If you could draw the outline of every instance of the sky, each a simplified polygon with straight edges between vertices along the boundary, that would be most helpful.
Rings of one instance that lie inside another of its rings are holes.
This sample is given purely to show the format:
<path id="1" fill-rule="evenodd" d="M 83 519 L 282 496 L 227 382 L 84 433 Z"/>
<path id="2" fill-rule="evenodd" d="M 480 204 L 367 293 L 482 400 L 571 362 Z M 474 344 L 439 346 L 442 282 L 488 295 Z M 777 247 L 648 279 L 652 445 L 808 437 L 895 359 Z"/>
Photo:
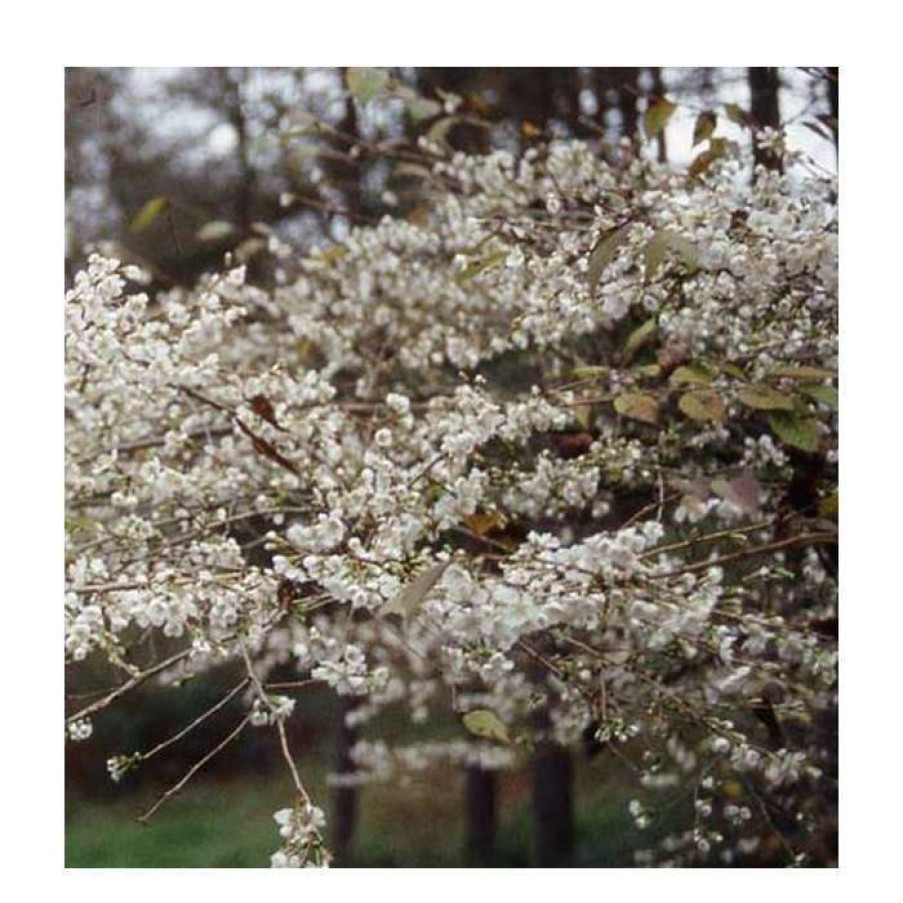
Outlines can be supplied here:
<path id="1" fill-rule="evenodd" d="M 202 141 L 203 152 L 218 156 L 230 154 L 235 147 L 236 136 L 233 128 L 197 106 L 175 103 L 160 90 L 165 83 L 178 77 L 183 70 L 172 68 L 133 68 L 129 80 L 133 95 L 130 104 L 133 114 L 153 124 L 153 128 L 163 139 L 196 136 Z M 820 167 L 831 172 L 836 171 L 836 156 L 833 142 L 816 134 L 802 123 L 830 110 L 821 89 L 813 107 L 808 100 L 813 79 L 798 67 L 783 67 L 781 73 L 784 84 L 780 94 L 780 105 L 788 148 L 801 151 Z M 683 92 L 680 86 L 682 70 L 665 67 L 663 71 L 663 80 L 670 96 L 679 104 L 666 129 L 669 161 L 678 166 L 687 165 L 695 155 L 692 144 L 693 130 L 697 115 L 703 108 L 698 98 Z M 749 110 L 750 99 L 745 67 L 719 67 L 714 99 L 707 105 L 717 110 L 719 104 L 734 103 Z M 258 92 L 275 91 L 287 98 L 298 97 L 297 82 L 283 69 L 256 69 L 250 86 Z M 332 94 L 333 102 L 341 102 L 335 78 L 323 69 L 311 69 L 306 72 L 305 87 L 314 92 Z M 749 139 L 742 128 L 721 115 L 718 125 L 718 134 L 741 143 Z"/>

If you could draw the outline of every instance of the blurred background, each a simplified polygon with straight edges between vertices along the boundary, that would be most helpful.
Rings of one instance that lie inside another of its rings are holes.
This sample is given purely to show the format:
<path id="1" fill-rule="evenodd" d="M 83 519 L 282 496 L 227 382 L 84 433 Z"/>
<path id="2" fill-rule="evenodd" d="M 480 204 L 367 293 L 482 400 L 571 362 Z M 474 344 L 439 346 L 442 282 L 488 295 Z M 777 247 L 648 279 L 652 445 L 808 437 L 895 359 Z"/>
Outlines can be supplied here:
<path id="1" fill-rule="evenodd" d="M 293 791 L 274 731 L 264 728 L 248 730 L 207 765 L 144 826 L 136 819 L 241 719 L 246 708 L 237 701 L 217 714 L 203 727 L 114 785 L 103 766 L 108 754 L 151 748 L 212 706 L 237 681 L 237 673 L 214 676 L 193 687 L 141 691 L 123 706 L 95 719 L 91 739 L 67 746 L 66 867 L 264 867 L 280 842 L 272 813 L 292 803 Z M 451 867 L 473 865 L 528 867 L 536 864 L 533 776 L 530 766 L 501 772 L 480 787 L 468 787 L 467 768 L 441 764 L 397 782 L 369 784 L 342 796 L 329 784 L 329 775 L 343 766 L 340 758 L 347 738 L 340 735 L 340 710 L 329 692 L 312 687 L 299 694 L 295 712 L 289 722 L 289 742 L 306 787 L 330 820 L 331 842 L 344 867 Z M 639 832 L 628 812 L 628 800 L 638 796 L 636 778 L 616 757 L 572 755 L 571 821 L 565 864 L 577 866 L 632 866 L 632 852 L 687 824 L 692 801 L 669 812 L 655 828 Z M 462 728 L 455 718 L 413 727 L 405 712 L 383 715 L 364 733 L 403 745 L 424 740 L 462 739 Z M 495 811 L 489 826 L 469 809 L 477 791 L 485 809 L 487 788 Z"/>
<path id="2" fill-rule="evenodd" d="M 84 259 L 85 246 L 102 242 L 117 246 L 121 255 L 146 262 L 160 283 L 191 283 L 200 272 L 220 265 L 224 249 L 244 246 L 242 255 L 253 258 L 267 227 L 301 250 L 330 239 L 340 240 L 352 225 L 413 210 L 425 183 L 404 148 L 420 137 L 478 154 L 499 146 L 517 152 L 543 134 L 571 135 L 595 141 L 612 154 L 619 139 L 635 137 L 649 101 L 665 96 L 679 105 L 662 135 L 639 151 L 682 166 L 692 159 L 694 122 L 702 110 L 718 111 L 718 134 L 747 145 L 751 138 L 743 122 L 784 127 L 787 147 L 804 151 L 812 166 L 834 171 L 838 97 L 838 70 L 829 68 L 491 68 L 399 68 L 374 70 L 285 68 L 67 69 L 65 95 L 66 266 L 68 278 Z"/>
<path id="3" fill-rule="evenodd" d="M 491 68 L 385 70 L 277 68 L 68 69 L 65 90 L 66 285 L 93 248 L 145 266 L 157 289 L 193 283 L 201 273 L 221 266 L 226 251 L 251 268 L 252 279 L 267 282 L 275 275 L 263 252 L 272 238 L 301 251 L 342 239 L 354 225 L 374 222 L 384 215 L 415 216 L 429 189 L 416 149 L 418 139 L 478 154 L 498 146 L 518 152 L 542 136 L 571 135 L 597 142 L 600 153 L 618 155 L 630 139 L 634 151 L 680 166 L 694 158 L 693 133 L 699 112 L 717 110 L 719 134 L 743 144 L 751 141 L 747 125 L 784 127 L 786 141 L 815 171 L 836 171 L 838 76 L 837 68 Z M 142 689 L 95 720 L 89 740 L 67 746 L 66 865 L 70 867 L 127 866 L 264 866 L 279 841 L 272 814 L 293 798 L 272 730 L 245 731 L 145 827 L 135 818 L 210 750 L 210 736 L 223 736 L 241 715 L 238 698 L 217 712 L 208 725 L 115 785 L 104 767 L 108 756 L 152 747 L 209 708 L 237 681 L 227 668 L 187 687 Z M 289 727 L 302 775 L 317 801 L 331 809 L 333 837 L 342 864 L 350 866 L 443 866 L 473 864 L 529 866 L 543 856 L 535 825 L 534 773 L 526 766 L 490 781 L 453 765 L 413 776 L 403 785 L 372 785 L 342 794 L 328 785 L 329 772 L 346 769 L 349 736 L 334 698 L 311 687 L 301 695 Z M 617 758 L 575 751 L 565 766 L 572 793 L 564 818 L 564 865 L 631 866 L 636 847 L 650 847 L 689 815 L 680 803 L 640 834 L 627 810 L 636 782 Z M 461 736 L 456 720 L 420 726 L 389 718 L 378 726 L 400 743 Z M 67 680 L 67 707 L 74 711 L 99 687 L 115 685 L 116 674 L 82 668 Z M 646 108 L 661 96 L 679 104 L 666 129 L 653 141 L 636 140 Z"/>

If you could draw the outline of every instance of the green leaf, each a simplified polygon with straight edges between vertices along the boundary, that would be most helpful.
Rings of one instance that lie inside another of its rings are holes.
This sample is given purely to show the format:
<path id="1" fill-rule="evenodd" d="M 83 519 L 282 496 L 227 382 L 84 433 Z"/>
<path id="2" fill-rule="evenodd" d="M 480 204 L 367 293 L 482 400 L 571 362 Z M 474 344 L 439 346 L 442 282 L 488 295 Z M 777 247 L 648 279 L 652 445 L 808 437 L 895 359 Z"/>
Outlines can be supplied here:
<path id="1" fill-rule="evenodd" d="M 722 155 L 709 148 L 703 151 L 693 160 L 688 168 L 688 176 L 692 179 L 696 179 L 709 169 L 712 163 Z"/>
<path id="2" fill-rule="evenodd" d="M 407 103 L 407 108 L 411 117 L 414 122 L 420 122 L 438 115 L 442 112 L 443 108 L 439 102 L 431 99 L 421 97 L 417 97 Z"/>
<path id="3" fill-rule="evenodd" d="M 714 374 L 709 368 L 702 364 L 690 364 L 681 366 L 674 370 L 669 379 L 673 383 L 677 385 L 682 384 L 699 384 L 708 385 L 714 380 Z"/>
<path id="4" fill-rule="evenodd" d="M 818 384 L 812 385 L 803 385 L 799 387 L 799 391 L 809 396 L 818 402 L 826 405 L 832 409 L 836 410 L 839 404 L 838 389 L 833 386 Z"/>
<path id="5" fill-rule="evenodd" d="M 130 231 L 134 233 L 139 233 L 146 230 L 167 208 L 169 204 L 169 199 L 165 196 L 156 196 L 147 201 L 133 218 L 130 224 Z"/>
<path id="6" fill-rule="evenodd" d="M 507 726 L 491 710 L 480 709 L 466 713 L 462 720 L 465 728 L 472 734 L 483 739 L 495 740 L 509 745 L 512 741 Z"/>
<path id="7" fill-rule="evenodd" d="M 394 599 L 384 605 L 382 609 L 382 614 L 397 614 L 406 618 L 414 615 L 451 562 L 446 561 L 432 566 L 423 571 Z"/>
<path id="8" fill-rule="evenodd" d="M 653 396 L 641 393 L 627 392 L 615 398 L 614 403 L 614 409 L 620 415 L 655 425 L 658 421 L 658 413 L 659 407 L 658 402 Z"/>
<path id="9" fill-rule="evenodd" d="M 67 532 L 84 531 L 93 529 L 99 523 L 95 519 L 82 515 L 78 516 L 64 518 L 65 529 Z"/>
<path id="10" fill-rule="evenodd" d="M 574 420 L 585 430 L 590 430 L 593 420 L 593 406 L 590 402 L 585 404 L 577 404 L 572 409 Z"/>
<path id="11" fill-rule="evenodd" d="M 258 237 L 252 237 L 239 244 L 235 251 L 235 259 L 242 264 L 246 263 L 259 253 L 263 252 L 267 247 L 268 243 L 265 239 Z"/>
<path id="12" fill-rule="evenodd" d="M 693 147 L 709 138 L 715 130 L 717 123 L 717 119 L 716 115 L 713 111 L 707 110 L 700 113 L 695 123 L 693 135 Z"/>
<path id="13" fill-rule="evenodd" d="M 361 103 L 365 103 L 374 98 L 385 89 L 389 82 L 389 76 L 385 69 L 361 67 L 349 67 L 346 71 L 346 85 L 350 94 Z"/>
<path id="14" fill-rule="evenodd" d="M 831 379 L 835 378 L 837 374 L 835 370 L 811 366 L 781 365 L 772 368 L 768 371 L 768 375 L 773 377 L 804 380 L 812 380 Z"/>
<path id="15" fill-rule="evenodd" d="M 668 248 L 674 252 L 687 270 L 691 273 L 698 269 L 699 263 L 699 254 L 697 246 L 693 241 L 682 235 L 667 229 Z"/>
<path id="16" fill-rule="evenodd" d="M 700 389 L 683 394 L 678 401 L 678 407 L 690 419 L 701 422 L 709 421 L 720 422 L 725 417 L 726 407 L 723 398 L 715 391 L 708 389 Z"/>
<path id="17" fill-rule="evenodd" d="M 611 368 L 607 366 L 582 366 L 572 369 L 571 376 L 576 380 L 585 380 L 605 377 L 610 373 Z"/>
<path id="18" fill-rule="evenodd" d="M 227 221 L 221 220 L 215 220 L 206 223 L 197 230 L 196 237 L 199 241 L 211 242 L 225 239 L 234 233 L 234 226 Z"/>
<path id="19" fill-rule="evenodd" d="M 404 102 L 408 112 L 414 122 L 419 122 L 440 114 L 443 109 L 442 105 L 437 101 L 423 97 L 415 90 L 409 86 L 396 83 L 393 87 L 394 94 Z"/>
<path id="20" fill-rule="evenodd" d="M 818 422 L 811 418 L 802 417 L 786 411 L 776 411 L 769 416 L 770 429 L 785 444 L 806 451 L 813 452 L 819 449 L 819 437 Z"/>
<path id="21" fill-rule="evenodd" d="M 316 256 L 326 263 L 333 263 L 341 259 L 347 255 L 348 251 L 347 246 L 339 244 L 334 244 L 327 247 L 323 248 L 316 252 Z"/>
<path id="22" fill-rule="evenodd" d="M 749 125 L 750 119 L 749 115 L 745 110 L 735 103 L 727 103 L 725 106 L 725 113 L 729 120 L 740 126 L 745 128 Z"/>
<path id="23" fill-rule="evenodd" d="M 644 128 L 647 140 L 654 138 L 660 134 L 665 128 L 669 120 L 677 108 L 676 104 L 664 98 L 661 98 L 653 103 L 646 111 L 644 115 Z"/>
<path id="24" fill-rule="evenodd" d="M 659 231 L 654 234 L 645 247 L 644 254 L 645 278 L 647 282 L 651 282 L 654 278 L 665 259 L 667 248 L 667 239 L 664 231 Z"/>
<path id="25" fill-rule="evenodd" d="M 834 493 L 820 500 L 818 504 L 818 512 L 820 516 L 828 519 L 837 520 L 839 513 L 839 496 L 837 492 Z"/>
<path id="26" fill-rule="evenodd" d="M 736 364 L 728 363 L 720 363 L 720 368 L 723 373 L 741 380 L 746 379 L 746 375 L 743 369 Z"/>
<path id="27" fill-rule="evenodd" d="M 590 254 L 587 271 L 587 276 L 591 290 L 594 294 L 600 277 L 605 268 L 615 259 L 618 250 L 623 244 L 629 235 L 629 225 L 623 225 L 607 232 L 598 241 Z"/>
<path id="28" fill-rule="evenodd" d="M 695 180 L 711 166 L 713 162 L 726 156 L 731 152 L 736 152 L 738 148 L 737 143 L 723 138 L 711 138 L 707 149 L 701 153 L 693 160 L 688 169 L 688 174 L 691 180 Z"/>
<path id="29" fill-rule="evenodd" d="M 655 334 L 657 330 L 657 317 L 651 317 L 638 327 L 631 332 L 626 341 L 622 353 L 622 362 L 625 366 L 632 360 L 637 351 L 649 342 Z"/>
<path id="30" fill-rule="evenodd" d="M 445 142 L 452 127 L 461 121 L 460 117 L 455 115 L 448 115 L 437 120 L 428 130 L 425 137 L 430 141 L 436 144 L 441 144 Z"/>
<path id="31" fill-rule="evenodd" d="M 742 388 L 738 393 L 738 399 L 748 407 L 759 410 L 779 410 L 792 411 L 795 407 L 793 398 L 766 386 L 757 386 Z"/>
<path id="32" fill-rule="evenodd" d="M 675 254 L 689 272 L 694 272 L 698 267 L 698 251 L 694 242 L 682 235 L 669 229 L 663 229 L 656 232 L 646 245 L 644 252 L 645 278 L 648 283 L 653 280 L 664 262 L 669 251 Z"/>
<path id="33" fill-rule="evenodd" d="M 456 275 L 454 281 L 460 285 L 472 279 L 478 275 L 496 266 L 504 260 L 507 255 L 507 251 L 500 251 L 489 255 L 468 265 L 466 268 Z"/>

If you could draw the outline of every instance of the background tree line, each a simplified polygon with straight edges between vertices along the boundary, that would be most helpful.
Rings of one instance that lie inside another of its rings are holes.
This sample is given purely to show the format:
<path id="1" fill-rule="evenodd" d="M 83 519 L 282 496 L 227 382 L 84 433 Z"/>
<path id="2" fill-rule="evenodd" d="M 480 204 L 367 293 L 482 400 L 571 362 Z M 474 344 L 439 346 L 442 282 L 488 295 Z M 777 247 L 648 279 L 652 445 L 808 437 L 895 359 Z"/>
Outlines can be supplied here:
<path id="1" fill-rule="evenodd" d="M 639 67 L 561 68 L 400 68 L 384 70 L 396 85 L 388 98 L 365 102 L 372 86 L 360 85 L 356 97 L 344 90 L 357 71 L 347 67 L 331 69 L 195 68 L 177 69 L 67 69 L 65 104 L 66 136 L 65 173 L 68 275 L 83 261 L 84 246 L 103 240 L 114 242 L 120 254 L 147 265 L 160 284 L 190 284 L 200 273 L 221 263 L 224 250 L 237 247 L 250 260 L 266 236 L 259 223 L 302 250 L 326 238 L 341 238 L 352 225 L 415 210 L 425 183 L 405 167 L 404 144 L 424 136 L 474 154 L 502 146 L 517 152 L 542 135 L 561 134 L 597 141 L 602 152 L 616 154 L 619 140 L 637 140 L 645 110 L 660 97 L 677 101 L 686 122 L 674 121 L 640 152 L 679 162 L 686 153 L 693 116 L 721 102 L 734 100 L 737 114 L 757 126 L 786 127 L 800 145 L 823 160 L 833 160 L 828 146 L 837 139 L 839 77 L 836 67 L 726 69 Z M 145 224 L 138 215 L 156 198 L 159 214 Z M 770 165 L 767 151 L 757 150 L 757 161 Z M 738 140 L 750 138 L 737 128 Z"/>

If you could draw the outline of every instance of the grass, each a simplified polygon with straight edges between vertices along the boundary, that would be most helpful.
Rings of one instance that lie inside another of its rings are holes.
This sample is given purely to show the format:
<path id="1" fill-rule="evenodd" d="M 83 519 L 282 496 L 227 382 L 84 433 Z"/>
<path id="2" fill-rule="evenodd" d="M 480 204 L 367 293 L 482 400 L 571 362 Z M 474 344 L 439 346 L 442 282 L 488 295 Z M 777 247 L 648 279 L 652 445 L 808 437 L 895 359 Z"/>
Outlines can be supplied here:
<path id="1" fill-rule="evenodd" d="M 110 803 L 69 799 L 66 808 L 66 866 L 71 867 L 251 867 L 267 864 L 269 855 L 279 844 L 271 814 L 291 798 L 276 781 L 253 780 L 218 784 L 199 782 L 163 808 L 147 826 L 138 823 L 136 817 L 149 800 L 132 796 Z"/>
<path id="2" fill-rule="evenodd" d="M 291 800 L 291 789 L 282 774 L 217 781 L 199 779 L 166 804 L 145 827 L 135 817 L 156 798 L 150 788 L 108 802 L 70 796 L 66 809 L 66 865 L 71 868 L 116 867 L 265 867 L 279 840 L 272 814 Z M 361 791 L 359 819 L 351 865 L 375 867 L 462 866 L 461 843 L 463 832 L 463 773 L 449 769 L 411 778 L 405 785 L 370 785 Z M 654 840 L 633 828 L 625 808 L 635 790 L 615 761 L 603 757 L 591 763 L 578 762 L 575 788 L 576 866 L 631 866 L 631 851 Z M 531 841 L 529 774 L 521 770 L 501 776 L 496 865 L 512 867 L 529 866 Z M 300 762 L 301 771 L 315 799 L 325 802 L 328 798 L 325 769 L 315 760 Z"/>

